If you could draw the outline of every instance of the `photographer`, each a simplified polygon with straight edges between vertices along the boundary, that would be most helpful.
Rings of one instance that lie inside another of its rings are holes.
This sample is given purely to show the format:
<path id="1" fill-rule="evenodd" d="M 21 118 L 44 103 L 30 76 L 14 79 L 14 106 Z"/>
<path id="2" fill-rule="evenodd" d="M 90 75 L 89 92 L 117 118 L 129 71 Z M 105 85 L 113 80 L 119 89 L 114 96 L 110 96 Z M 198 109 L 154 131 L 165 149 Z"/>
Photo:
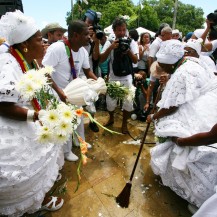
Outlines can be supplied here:
<path id="1" fill-rule="evenodd" d="M 96 12 L 90 9 L 88 9 L 84 15 L 83 21 L 88 25 L 89 34 L 90 36 L 90 40 L 87 46 L 84 47 L 87 51 L 89 55 L 89 61 L 91 70 L 92 70 L 97 77 L 98 77 L 98 66 L 99 62 L 98 62 L 100 50 L 99 52 L 100 40 L 103 36 L 103 33 L 98 23 L 101 17 L 101 13 L 100 12 Z M 98 126 L 93 122 L 90 122 L 89 124 L 89 128 L 94 132 L 98 132 L 99 130 Z M 79 77 L 83 78 L 87 79 L 86 78 L 83 72 L 79 76 Z M 94 117 L 94 113 L 89 111 L 93 117 Z"/>
<path id="2" fill-rule="evenodd" d="M 83 20 L 88 26 L 90 38 L 89 44 L 86 46 L 85 47 L 89 55 L 89 60 L 92 71 L 94 72 L 97 77 L 98 72 L 97 71 L 99 55 L 99 51 L 100 39 L 102 39 L 103 35 L 103 32 L 99 29 L 101 29 L 98 23 L 101 17 L 101 13 L 100 12 L 96 12 L 90 9 L 88 9 L 84 15 Z"/>
<path id="3" fill-rule="evenodd" d="M 134 74 L 134 82 L 136 87 L 135 98 L 135 103 L 134 108 L 135 106 L 135 112 L 137 116 L 140 121 L 146 121 L 146 118 L 149 113 L 149 109 L 148 111 L 146 111 L 143 109 L 146 102 L 147 94 L 148 83 L 146 80 L 146 72 L 141 70 Z"/>
<path id="4" fill-rule="evenodd" d="M 138 49 L 132 45 L 130 38 L 125 38 L 127 30 L 127 26 L 126 21 L 122 18 L 116 18 L 113 23 L 112 27 L 116 38 L 113 42 L 107 41 L 100 55 L 100 62 L 104 62 L 108 57 L 110 60 L 109 67 L 110 65 L 109 81 L 120 81 L 121 84 L 129 88 L 133 85 L 132 82 L 132 78 L 133 70 L 132 63 L 136 64 L 138 61 Z M 133 110 L 133 102 L 124 99 L 122 108 L 123 110 L 122 133 L 126 134 L 128 133 L 127 122 L 129 115 Z M 106 97 L 107 109 L 109 112 L 109 119 L 105 126 L 113 125 L 114 121 L 114 111 L 117 105 L 117 100 L 113 99 L 107 95 Z"/>

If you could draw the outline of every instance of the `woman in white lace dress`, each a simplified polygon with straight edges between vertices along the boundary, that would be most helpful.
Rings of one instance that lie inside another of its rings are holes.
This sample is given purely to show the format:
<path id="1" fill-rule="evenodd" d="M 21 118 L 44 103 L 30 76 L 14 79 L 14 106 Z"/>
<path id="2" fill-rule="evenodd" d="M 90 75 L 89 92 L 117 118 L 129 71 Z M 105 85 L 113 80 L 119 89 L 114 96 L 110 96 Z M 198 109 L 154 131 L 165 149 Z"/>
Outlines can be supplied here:
<path id="1" fill-rule="evenodd" d="M 1 18 L 0 23 L 0 31 L 11 45 L 10 52 L 6 53 L 0 55 L 0 149 L 0 215 L 9 216 L 21 216 L 26 212 L 30 213 L 34 212 L 43 206 L 43 208 L 52 211 L 56 210 L 62 206 L 63 202 L 62 198 L 52 197 L 44 197 L 53 185 L 63 164 L 62 146 L 52 144 L 42 145 L 35 140 L 35 134 L 37 126 L 38 111 L 39 107 L 36 101 L 26 102 L 22 100 L 15 88 L 15 84 L 19 81 L 25 72 L 29 69 L 34 68 L 33 59 L 38 58 L 42 58 L 44 50 L 42 41 L 42 37 L 40 32 L 32 19 L 24 16 L 19 10 L 15 12 L 10 12 Z"/>
<path id="2" fill-rule="evenodd" d="M 166 86 L 161 99 L 158 104 L 159 109 L 157 113 L 148 117 L 148 121 L 155 120 L 155 135 L 159 137 L 159 141 L 155 147 L 151 151 L 151 165 L 154 173 L 161 176 L 163 184 L 170 187 L 174 191 L 183 198 L 194 204 L 198 207 L 208 198 L 215 193 L 214 188 L 217 183 L 217 149 L 204 146 L 194 147 L 190 143 L 186 146 L 180 147 L 170 140 L 171 137 L 187 137 L 197 133 L 209 131 L 213 125 L 217 123 L 217 80 L 213 73 L 207 71 L 202 67 L 199 59 L 192 57 L 182 58 L 184 54 L 183 45 L 178 41 L 174 40 L 170 40 L 163 43 L 157 55 L 157 60 L 160 66 L 166 71 L 172 75 Z"/>

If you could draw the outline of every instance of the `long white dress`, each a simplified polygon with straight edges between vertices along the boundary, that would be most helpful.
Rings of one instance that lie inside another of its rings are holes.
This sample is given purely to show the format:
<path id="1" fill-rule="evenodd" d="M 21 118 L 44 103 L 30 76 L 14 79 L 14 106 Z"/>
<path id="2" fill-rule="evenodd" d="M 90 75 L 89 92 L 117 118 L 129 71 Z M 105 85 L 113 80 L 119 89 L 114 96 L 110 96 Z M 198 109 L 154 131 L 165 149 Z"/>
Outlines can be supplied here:
<path id="1" fill-rule="evenodd" d="M 50 189 L 52 187 L 63 164 L 64 160 L 61 146 L 52 144 L 42 145 L 35 140 L 35 134 L 38 124 L 33 122 L 18 121 L 0 116 L 0 196 L 0 215 L 15 216 L 20 216 L 27 212 L 30 213 L 34 212 L 40 208 L 45 195 Z M 12 57 L 9 53 L 0 55 L 0 102 L 13 102 L 23 107 L 33 109 L 29 102 L 23 102 L 15 89 L 15 82 L 19 81 L 23 74 L 20 67 L 13 56 Z"/>
<path id="2" fill-rule="evenodd" d="M 217 80 L 213 73 L 205 70 L 198 58 L 189 58 L 184 64 L 179 67 L 168 82 L 162 95 L 162 99 L 158 103 L 159 109 L 174 106 L 178 107 L 177 111 L 171 115 L 162 118 L 155 123 L 155 136 L 168 138 L 164 143 L 158 143 L 151 151 L 151 165 L 154 173 L 161 176 L 163 184 L 170 187 L 174 191 L 183 198 L 199 207 L 200 207 L 203 202 L 215 193 L 214 188 L 217 183 L 217 149 L 204 146 L 198 147 L 192 147 L 188 146 L 184 147 L 179 147 L 167 137 L 175 136 L 180 137 L 187 137 L 197 133 L 209 131 L 217 121 Z M 217 143 L 211 146 L 217 147 Z"/>

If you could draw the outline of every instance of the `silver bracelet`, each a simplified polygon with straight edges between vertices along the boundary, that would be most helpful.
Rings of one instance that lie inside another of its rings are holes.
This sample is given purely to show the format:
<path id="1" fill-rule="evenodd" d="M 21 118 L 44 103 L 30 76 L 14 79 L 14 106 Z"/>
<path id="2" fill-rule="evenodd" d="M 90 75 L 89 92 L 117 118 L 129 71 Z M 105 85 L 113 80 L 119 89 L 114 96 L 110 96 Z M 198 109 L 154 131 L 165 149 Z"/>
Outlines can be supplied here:
<path id="1" fill-rule="evenodd" d="M 27 117 L 26 121 L 29 122 L 33 122 L 34 121 L 34 117 L 35 111 L 33 110 L 28 110 L 27 113 Z"/>

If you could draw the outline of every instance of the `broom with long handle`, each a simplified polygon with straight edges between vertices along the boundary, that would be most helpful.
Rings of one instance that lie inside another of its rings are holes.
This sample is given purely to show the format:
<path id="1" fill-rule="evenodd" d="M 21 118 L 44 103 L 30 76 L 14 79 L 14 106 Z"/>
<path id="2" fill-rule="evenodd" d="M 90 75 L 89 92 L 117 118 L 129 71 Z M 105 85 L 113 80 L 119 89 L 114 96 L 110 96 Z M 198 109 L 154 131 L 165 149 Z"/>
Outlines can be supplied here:
<path id="1" fill-rule="evenodd" d="M 150 125 L 150 123 L 148 123 L 146 127 L 146 129 L 143 138 L 141 142 L 140 148 L 138 153 L 137 156 L 132 172 L 129 180 L 126 184 L 124 188 L 120 194 L 116 197 L 116 201 L 121 207 L 126 208 L 129 206 L 130 193 L 131 191 L 133 177 L 141 154 L 145 141 Z M 156 106 L 157 103 L 160 97 L 161 93 L 161 91 L 163 86 L 162 83 L 160 87 L 159 87 L 157 95 L 155 100 L 154 105 L 151 112 L 149 113 L 153 114 L 155 110 Z"/>

